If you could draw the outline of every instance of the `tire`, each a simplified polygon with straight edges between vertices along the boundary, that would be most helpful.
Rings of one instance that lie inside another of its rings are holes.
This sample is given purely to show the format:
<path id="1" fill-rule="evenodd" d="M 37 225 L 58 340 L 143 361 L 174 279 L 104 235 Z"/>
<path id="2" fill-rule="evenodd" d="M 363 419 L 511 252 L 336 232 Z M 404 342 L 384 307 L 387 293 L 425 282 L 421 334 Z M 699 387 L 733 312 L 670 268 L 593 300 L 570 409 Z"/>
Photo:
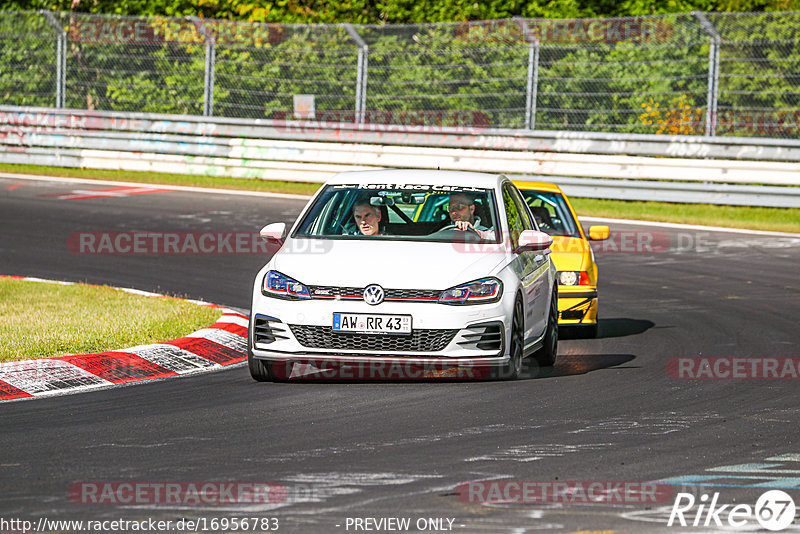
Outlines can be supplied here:
<path id="1" fill-rule="evenodd" d="M 548 321 L 542 347 L 533 354 L 533 357 L 541 367 L 549 367 L 554 365 L 557 357 L 558 333 L 558 323 L 557 286 L 554 286 L 551 301 L 550 310 L 548 316 Z"/>
<path id="2" fill-rule="evenodd" d="M 509 348 L 510 359 L 508 363 L 504 366 L 502 379 L 507 380 L 515 380 L 519 378 L 522 371 L 524 343 L 524 311 L 521 298 L 517 297 L 514 307 L 514 313 L 512 319 L 511 338 Z"/>
<path id="3" fill-rule="evenodd" d="M 248 349 L 248 365 L 251 376 L 255 381 L 264 382 L 275 381 L 270 362 L 264 360 L 256 359 Z"/>

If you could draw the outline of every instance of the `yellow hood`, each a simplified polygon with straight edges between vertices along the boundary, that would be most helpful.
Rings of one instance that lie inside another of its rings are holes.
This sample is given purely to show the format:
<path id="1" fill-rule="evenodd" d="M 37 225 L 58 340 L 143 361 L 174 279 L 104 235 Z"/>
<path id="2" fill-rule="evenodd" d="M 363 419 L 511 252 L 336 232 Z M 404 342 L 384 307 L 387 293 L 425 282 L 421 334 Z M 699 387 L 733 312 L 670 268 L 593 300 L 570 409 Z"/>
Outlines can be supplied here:
<path id="1" fill-rule="evenodd" d="M 550 247 L 552 251 L 551 258 L 555 266 L 558 271 L 583 271 L 588 270 L 590 255 L 589 244 L 584 240 L 579 238 L 559 236 L 553 236 L 553 243 Z"/>

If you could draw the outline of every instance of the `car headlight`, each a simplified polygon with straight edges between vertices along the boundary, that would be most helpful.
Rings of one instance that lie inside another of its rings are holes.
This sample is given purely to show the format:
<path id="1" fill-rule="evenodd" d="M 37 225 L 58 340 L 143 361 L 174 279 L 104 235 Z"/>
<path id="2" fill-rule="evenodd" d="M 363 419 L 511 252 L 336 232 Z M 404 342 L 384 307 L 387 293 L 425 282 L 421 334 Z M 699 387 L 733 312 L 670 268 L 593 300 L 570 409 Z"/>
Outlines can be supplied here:
<path id="1" fill-rule="evenodd" d="M 559 285 L 567 286 L 590 285 L 588 274 L 586 271 L 558 271 L 558 281 Z"/>
<path id="2" fill-rule="evenodd" d="M 443 304 L 456 305 L 478 304 L 491 303 L 499 301 L 502 294 L 502 282 L 495 278 L 483 278 L 445 290 L 441 294 L 438 302 Z"/>
<path id="3" fill-rule="evenodd" d="M 277 271 L 269 270 L 265 276 L 262 285 L 262 294 L 268 296 L 290 300 L 301 300 L 310 299 L 310 293 L 307 287 L 299 282 Z"/>

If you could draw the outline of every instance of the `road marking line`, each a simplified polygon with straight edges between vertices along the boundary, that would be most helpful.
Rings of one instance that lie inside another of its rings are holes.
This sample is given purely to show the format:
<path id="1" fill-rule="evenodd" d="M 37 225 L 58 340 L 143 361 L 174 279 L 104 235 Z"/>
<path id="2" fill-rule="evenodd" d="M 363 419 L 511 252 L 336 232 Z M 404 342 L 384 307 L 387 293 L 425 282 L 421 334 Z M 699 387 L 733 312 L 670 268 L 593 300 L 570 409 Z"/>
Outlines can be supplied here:
<path id="1" fill-rule="evenodd" d="M 721 227 L 662 222 L 638 220 L 610 218 L 605 217 L 582 216 L 578 215 L 579 220 L 606 222 L 644 226 L 652 226 L 669 228 L 699 230 L 714 232 L 725 232 L 757 235 L 786 237 L 800 237 L 800 233 L 779 232 Z"/>
<path id="2" fill-rule="evenodd" d="M 154 185 L 160 185 L 174 191 L 221 194 L 273 198 L 307 200 L 312 197 L 309 195 L 235 190 L 174 185 L 156 184 L 150 184 L 134 182 L 106 180 L 100 180 L 73 178 L 56 177 L 36 175 L 25 175 L 5 173 L 0 173 L 0 178 L 19 179 L 33 181 L 41 181 L 57 183 L 75 183 L 88 184 L 111 185 L 135 187 L 151 187 Z"/>
<path id="3" fill-rule="evenodd" d="M 61 200 L 79 200 L 103 198 L 122 198 L 135 195 L 150 194 L 168 192 L 173 190 L 164 188 L 143 187 L 119 186 L 117 187 L 98 189 L 77 189 L 69 192 L 45 194 L 38 196 L 43 197 L 55 198 Z"/>

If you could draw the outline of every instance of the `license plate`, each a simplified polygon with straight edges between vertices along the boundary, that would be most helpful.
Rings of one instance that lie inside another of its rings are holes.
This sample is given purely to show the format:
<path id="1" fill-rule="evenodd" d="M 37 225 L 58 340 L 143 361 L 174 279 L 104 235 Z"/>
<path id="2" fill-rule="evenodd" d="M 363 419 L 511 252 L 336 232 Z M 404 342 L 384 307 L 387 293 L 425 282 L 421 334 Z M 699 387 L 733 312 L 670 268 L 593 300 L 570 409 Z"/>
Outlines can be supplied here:
<path id="1" fill-rule="evenodd" d="M 396 334 L 410 334 L 412 331 L 412 316 L 408 315 L 353 314 L 354 313 L 333 313 L 333 332 L 346 332 Z"/>

